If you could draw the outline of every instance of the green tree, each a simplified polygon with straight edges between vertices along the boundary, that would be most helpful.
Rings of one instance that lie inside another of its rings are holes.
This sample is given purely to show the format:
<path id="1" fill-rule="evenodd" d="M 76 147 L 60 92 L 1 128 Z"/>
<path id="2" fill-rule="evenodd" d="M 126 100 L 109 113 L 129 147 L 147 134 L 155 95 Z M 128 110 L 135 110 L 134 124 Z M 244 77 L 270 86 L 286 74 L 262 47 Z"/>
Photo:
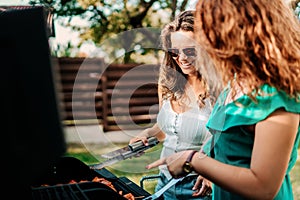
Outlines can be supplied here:
<path id="1" fill-rule="evenodd" d="M 70 26 L 74 31 L 79 31 L 81 40 L 78 47 L 85 41 L 91 41 L 102 48 L 104 52 L 108 53 L 110 58 L 116 58 L 125 51 L 123 60 L 125 63 L 135 61 L 137 56 L 132 54 L 145 55 L 154 50 L 150 48 L 144 48 L 144 46 L 156 46 L 159 39 L 159 30 L 149 29 L 147 27 L 152 27 L 159 29 L 166 23 L 173 19 L 173 18 L 177 13 L 186 9 L 191 0 L 31 0 L 31 4 L 42 4 L 53 9 L 54 15 L 54 19 L 58 19 L 62 17 L 69 19 L 62 22 L 64 26 Z M 69 23 L 75 16 L 87 20 L 89 23 L 88 27 L 84 27 L 73 25 Z M 147 42 L 153 45 L 145 44 L 145 38 L 147 38 Z M 106 42 L 109 40 L 109 45 L 102 45 Z M 135 28 L 141 31 L 138 31 L 132 32 Z M 114 41 L 112 38 L 116 37 L 119 38 Z M 123 33 L 121 37 L 117 34 Z"/>

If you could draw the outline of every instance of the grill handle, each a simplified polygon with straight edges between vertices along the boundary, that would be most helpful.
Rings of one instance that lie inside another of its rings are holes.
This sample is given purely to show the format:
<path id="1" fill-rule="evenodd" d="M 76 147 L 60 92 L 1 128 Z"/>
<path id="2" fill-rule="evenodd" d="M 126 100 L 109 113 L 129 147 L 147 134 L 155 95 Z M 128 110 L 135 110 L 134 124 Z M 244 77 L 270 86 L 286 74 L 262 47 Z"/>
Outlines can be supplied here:
<path id="1" fill-rule="evenodd" d="M 148 140 L 148 144 L 150 145 L 146 146 L 145 146 L 143 142 L 141 141 L 136 142 L 128 145 L 131 151 L 136 152 L 136 151 L 145 150 L 154 146 L 158 144 L 159 142 L 157 138 L 153 136 L 154 137 L 149 137 Z"/>
<path id="2" fill-rule="evenodd" d="M 155 179 L 160 179 L 161 177 L 161 175 L 157 174 L 155 175 L 151 175 L 143 176 L 140 180 L 140 186 L 143 190 L 144 188 L 144 181 L 154 180 Z"/>

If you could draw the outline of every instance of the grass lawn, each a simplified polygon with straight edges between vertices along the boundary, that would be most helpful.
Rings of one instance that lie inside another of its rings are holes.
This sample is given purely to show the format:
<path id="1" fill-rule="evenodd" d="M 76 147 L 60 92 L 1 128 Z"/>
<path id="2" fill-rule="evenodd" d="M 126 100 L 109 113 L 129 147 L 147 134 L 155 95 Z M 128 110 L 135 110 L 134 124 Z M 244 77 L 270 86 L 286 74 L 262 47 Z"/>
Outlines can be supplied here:
<path id="1" fill-rule="evenodd" d="M 122 161 L 111 166 L 106 168 L 118 177 L 126 177 L 135 183 L 140 186 L 140 182 L 141 178 L 149 175 L 158 174 L 158 170 L 157 169 L 149 171 L 150 170 L 144 169 L 146 165 L 158 159 L 160 154 L 161 144 L 160 144 L 155 147 L 149 150 L 148 150 L 146 154 L 140 157 L 130 159 Z M 107 149 L 110 147 L 97 146 L 88 148 L 89 149 L 93 149 L 93 155 L 84 147 L 80 145 L 76 144 L 69 144 L 68 149 L 67 155 L 77 158 L 83 162 L 88 165 L 97 163 L 102 160 L 99 155 L 111 151 Z M 300 200 L 300 148 L 299 150 L 299 157 L 295 166 L 291 172 L 291 180 L 293 185 L 294 199 L 296 200 Z M 143 183 L 145 190 L 152 194 L 154 193 L 154 188 L 156 184 L 156 179 L 145 181 Z M 120 144 L 120 148 L 126 145 L 128 144 Z"/>

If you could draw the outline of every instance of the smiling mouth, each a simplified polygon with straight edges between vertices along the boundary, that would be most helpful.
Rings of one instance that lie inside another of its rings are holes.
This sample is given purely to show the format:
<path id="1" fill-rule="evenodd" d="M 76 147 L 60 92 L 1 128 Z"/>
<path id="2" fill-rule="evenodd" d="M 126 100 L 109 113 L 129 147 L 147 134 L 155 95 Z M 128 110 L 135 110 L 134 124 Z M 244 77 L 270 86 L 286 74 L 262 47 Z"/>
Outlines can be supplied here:
<path id="1" fill-rule="evenodd" d="M 193 65 L 190 63 L 180 63 L 182 68 L 187 69 L 192 67 Z"/>

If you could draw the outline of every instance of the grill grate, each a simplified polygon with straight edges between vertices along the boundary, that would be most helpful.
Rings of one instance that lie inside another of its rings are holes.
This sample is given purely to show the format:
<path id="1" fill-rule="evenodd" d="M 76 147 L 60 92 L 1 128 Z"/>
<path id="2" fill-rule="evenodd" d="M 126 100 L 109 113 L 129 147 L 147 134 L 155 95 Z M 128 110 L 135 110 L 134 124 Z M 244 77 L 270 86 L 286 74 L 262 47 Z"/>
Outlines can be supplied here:
<path id="1" fill-rule="evenodd" d="M 126 199 L 120 195 L 107 186 L 101 183 L 93 182 L 85 182 L 83 183 L 67 184 L 51 186 L 45 186 L 34 188 L 32 188 L 32 194 L 33 200 L 41 200 L 39 199 L 48 200 L 87 200 L 100 199 L 98 198 L 104 195 L 108 195 L 112 197 L 112 199 L 116 199 L 121 200 Z"/>
<path id="2" fill-rule="evenodd" d="M 71 157 L 62 157 L 39 181 L 32 185 L 31 190 L 33 200 L 96 200 L 103 199 L 104 196 L 109 196 L 109 199 L 116 200 L 128 200 L 123 195 L 129 193 L 138 198 L 150 196 L 150 194 L 134 183 L 125 177 L 117 177 L 105 168 L 98 170 L 93 170 L 87 165 L 75 158 Z M 95 177 L 104 178 L 114 186 L 115 190 L 104 183 L 96 181 L 93 181 Z M 122 191 L 122 194 L 118 193 Z"/>

